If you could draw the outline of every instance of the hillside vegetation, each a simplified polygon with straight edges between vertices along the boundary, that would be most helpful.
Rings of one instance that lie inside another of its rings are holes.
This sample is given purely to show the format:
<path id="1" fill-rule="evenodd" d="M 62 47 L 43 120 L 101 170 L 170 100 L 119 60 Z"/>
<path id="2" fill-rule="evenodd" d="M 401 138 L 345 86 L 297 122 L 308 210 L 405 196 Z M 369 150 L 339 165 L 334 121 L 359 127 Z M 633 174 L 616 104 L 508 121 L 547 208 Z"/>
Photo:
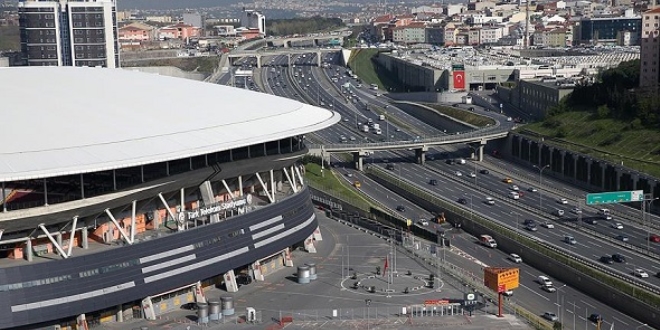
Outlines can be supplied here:
<path id="1" fill-rule="evenodd" d="M 277 36 L 282 36 L 298 34 L 305 34 L 324 31 L 328 31 L 340 28 L 344 26 L 344 23 L 338 18 L 325 18 L 318 16 L 314 16 L 316 17 L 306 18 L 280 19 L 266 20 L 266 30 L 268 35 Z"/>

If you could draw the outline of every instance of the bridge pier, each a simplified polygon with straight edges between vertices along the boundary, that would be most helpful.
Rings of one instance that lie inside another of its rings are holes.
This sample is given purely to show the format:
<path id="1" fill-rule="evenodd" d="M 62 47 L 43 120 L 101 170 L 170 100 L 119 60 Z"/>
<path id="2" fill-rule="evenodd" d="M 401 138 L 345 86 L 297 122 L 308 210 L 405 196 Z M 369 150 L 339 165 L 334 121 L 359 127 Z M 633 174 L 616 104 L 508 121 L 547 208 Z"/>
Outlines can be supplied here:
<path id="1" fill-rule="evenodd" d="M 257 63 L 257 68 L 261 68 L 262 67 L 261 60 L 261 55 L 256 55 Z"/>
<path id="2" fill-rule="evenodd" d="M 481 141 L 477 143 L 470 143 L 469 145 L 472 151 L 471 154 L 471 159 L 475 160 L 479 162 L 483 161 L 483 154 L 484 148 L 486 144 L 486 141 Z"/>
<path id="3" fill-rule="evenodd" d="M 318 51 L 316 55 L 317 55 L 317 65 L 320 69 L 322 66 L 322 52 Z"/>
<path id="4" fill-rule="evenodd" d="M 426 146 L 422 146 L 422 148 L 416 149 L 415 150 L 415 155 L 417 164 L 424 165 L 425 165 L 425 154 L 428 150 L 428 147 Z"/>
<path id="5" fill-rule="evenodd" d="M 353 152 L 353 156 L 355 167 L 355 169 L 359 171 L 363 171 L 364 169 L 364 157 L 367 155 L 366 152 L 362 151 L 357 151 L 359 152 Z"/>
<path id="6" fill-rule="evenodd" d="M 291 68 L 292 63 L 291 62 L 292 56 L 291 54 L 287 54 L 287 58 L 288 60 L 287 65 L 288 63 L 288 68 Z"/>

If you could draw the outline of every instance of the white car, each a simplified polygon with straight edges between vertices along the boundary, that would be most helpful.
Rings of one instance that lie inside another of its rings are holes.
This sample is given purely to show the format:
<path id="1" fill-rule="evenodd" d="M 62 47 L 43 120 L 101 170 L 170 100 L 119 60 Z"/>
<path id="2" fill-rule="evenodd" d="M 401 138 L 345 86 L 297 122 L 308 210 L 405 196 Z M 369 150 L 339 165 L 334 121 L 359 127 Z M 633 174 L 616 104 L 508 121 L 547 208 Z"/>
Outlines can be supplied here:
<path id="1" fill-rule="evenodd" d="M 420 225 L 424 226 L 428 226 L 429 224 L 427 220 L 425 219 L 420 219 L 419 222 Z"/>
<path id="2" fill-rule="evenodd" d="M 549 277 L 548 277 L 544 275 L 541 275 L 537 277 L 537 282 L 543 286 L 553 286 L 553 284 Z"/>
<path id="3" fill-rule="evenodd" d="M 514 253 L 511 253 L 508 257 L 508 259 L 515 263 L 522 263 L 522 258 L 518 255 Z"/>
<path id="4" fill-rule="evenodd" d="M 619 230 L 623 229 L 623 225 L 619 222 L 615 222 L 617 223 L 612 223 L 611 226 L 612 228 L 619 229 Z"/>
<path id="5" fill-rule="evenodd" d="M 530 192 L 536 192 L 538 191 L 537 188 L 533 187 L 529 187 L 527 190 Z"/>
<path id="6" fill-rule="evenodd" d="M 571 208 L 571 212 L 575 214 L 581 214 L 582 212 L 582 210 L 580 208 L 576 207 L 572 209 Z"/>
<path id="7" fill-rule="evenodd" d="M 549 229 L 554 229 L 555 225 L 550 222 L 546 221 L 541 224 L 542 227 Z"/>
<path id="8" fill-rule="evenodd" d="M 568 204 L 568 200 L 565 198 L 559 198 L 558 200 L 557 198 L 557 203 L 564 204 Z"/>
<path id="9" fill-rule="evenodd" d="M 456 176 L 460 176 L 458 177 L 462 176 L 462 173 L 460 171 L 457 171 L 455 172 Z"/>
<path id="10" fill-rule="evenodd" d="M 510 188 L 511 190 L 515 191 L 519 191 L 519 187 L 518 186 L 514 184 L 515 185 L 511 185 Z"/>
<path id="11" fill-rule="evenodd" d="M 642 278 L 648 278 L 649 276 L 647 272 L 640 268 L 635 268 L 633 271 L 634 276 Z"/>
<path id="12" fill-rule="evenodd" d="M 491 197 L 486 197 L 485 200 L 486 203 L 490 205 L 494 205 L 495 204 L 495 200 Z"/>
<path id="13" fill-rule="evenodd" d="M 476 178 L 476 173 L 472 172 L 470 172 L 469 176 L 472 178 Z"/>

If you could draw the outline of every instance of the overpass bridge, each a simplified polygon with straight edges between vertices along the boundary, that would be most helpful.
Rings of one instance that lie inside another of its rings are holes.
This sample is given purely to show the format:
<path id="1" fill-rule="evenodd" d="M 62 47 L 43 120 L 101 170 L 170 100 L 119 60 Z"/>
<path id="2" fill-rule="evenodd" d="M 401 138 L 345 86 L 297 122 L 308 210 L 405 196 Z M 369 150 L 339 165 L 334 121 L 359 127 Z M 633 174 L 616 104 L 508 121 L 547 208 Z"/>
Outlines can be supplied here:
<path id="1" fill-rule="evenodd" d="M 305 36 L 284 38 L 280 38 L 266 39 L 267 44 L 277 47 L 283 47 L 285 48 L 294 47 L 295 44 L 307 43 L 311 42 L 313 46 L 321 46 L 321 41 L 326 40 L 339 39 L 343 44 L 343 38 L 350 36 L 353 32 L 349 30 L 343 30 L 341 31 L 335 31 L 328 34 L 325 34 L 313 36 Z M 331 33 L 336 33 L 334 35 Z"/>
<path id="2" fill-rule="evenodd" d="M 488 141 L 504 138 L 509 134 L 509 129 L 494 128 L 484 130 L 452 135 L 445 135 L 409 141 L 399 141 L 376 143 L 368 143 L 348 144 L 344 143 L 317 145 L 307 145 L 311 154 L 324 158 L 326 154 L 337 153 L 352 153 L 354 160 L 356 169 L 362 171 L 363 169 L 363 159 L 369 152 L 378 151 L 403 150 L 414 149 L 417 163 L 424 165 L 425 161 L 425 154 L 429 148 L 435 146 L 462 143 L 471 145 L 473 152 L 473 156 L 478 161 L 483 161 L 483 149 Z"/>
<path id="3" fill-rule="evenodd" d="M 232 59 L 247 57 L 255 57 L 257 60 L 257 67 L 261 69 L 261 58 L 265 56 L 281 56 L 285 55 L 288 56 L 288 65 L 291 66 L 291 59 L 293 55 L 312 54 L 317 54 L 317 65 L 320 67 L 322 63 L 322 57 L 323 53 L 338 52 L 342 50 L 340 48 L 332 49 L 314 48 L 316 49 L 287 49 L 267 50 L 263 49 L 255 50 L 236 50 L 231 52 L 227 55 L 230 61 L 230 64 L 233 64 Z"/>

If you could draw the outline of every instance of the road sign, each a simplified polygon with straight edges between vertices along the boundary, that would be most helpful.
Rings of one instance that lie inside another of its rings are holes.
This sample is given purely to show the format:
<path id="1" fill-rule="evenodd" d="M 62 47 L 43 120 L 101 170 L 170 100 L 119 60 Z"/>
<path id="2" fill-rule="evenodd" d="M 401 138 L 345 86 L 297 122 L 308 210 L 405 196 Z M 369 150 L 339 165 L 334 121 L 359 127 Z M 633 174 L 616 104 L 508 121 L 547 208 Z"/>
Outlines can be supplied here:
<path id="1" fill-rule="evenodd" d="M 586 204 L 589 205 L 602 204 L 621 203 L 630 202 L 643 201 L 644 195 L 643 190 L 636 190 L 634 191 L 626 191 L 608 192 L 587 194 L 586 199 Z"/>
<path id="2" fill-rule="evenodd" d="M 512 290 L 518 288 L 519 284 L 519 268 L 486 267 L 484 270 L 484 285 L 496 292 L 502 292 L 500 291 L 503 287 L 506 290 Z"/>

